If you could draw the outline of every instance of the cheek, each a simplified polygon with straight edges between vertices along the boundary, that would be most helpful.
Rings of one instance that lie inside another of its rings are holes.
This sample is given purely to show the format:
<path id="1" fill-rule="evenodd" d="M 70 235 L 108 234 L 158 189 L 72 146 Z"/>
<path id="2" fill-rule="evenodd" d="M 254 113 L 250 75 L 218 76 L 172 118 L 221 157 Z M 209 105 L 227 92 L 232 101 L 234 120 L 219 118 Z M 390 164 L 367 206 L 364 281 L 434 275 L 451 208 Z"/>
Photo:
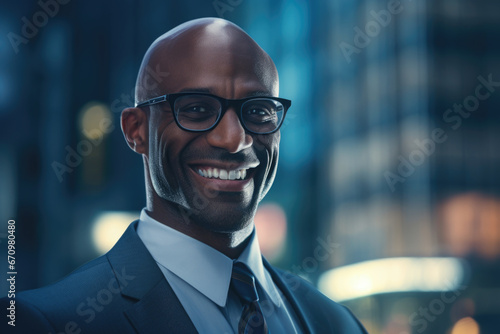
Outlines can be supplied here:
<path id="1" fill-rule="evenodd" d="M 163 199 L 186 206 L 186 202 L 185 185 L 187 180 L 181 158 L 184 148 L 188 147 L 193 138 L 187 133 L 178 128 L 176 124 L 169 123 L 161 127 L 154 128 L 150 132 L 149 169 L 152 183 L 156 193 Z"/>
<path id="2" fill-rule="evenodd" d="M 176 143 L 177 139 L 182 139 L 181 135 L 170 112 L 159 110 L 155 110 L 150 113 L 149 134 L 150 143 L 149 144 L 151 159 L 155 161 L 158 165 L 158 161 L 162 165 L 166 162 L 165 159 L 169 159 L 169 154 L 171 151 L 175 151 Z"/>
<path id="3" fill-rule="evenodd" d="M 156 164 L 155 168 L 160 169 L 166 180 L 169 180 L 169 183 L 176 184 L 185 178 L 184 174 L 186 166 L 183 164 L 185 153 L 188 150 L 199 144 L 196 140 L 200 136 L 199 134 L 187 132 L 181 129 L 172 121 L 167 124 L 162 128 L 158 128 L 153 136 L 155 141 L 151 148 L 151 153 Z"/>
<path id="4" fill-rule="evenodd" d="M 279 151 L 279 147 L 281 136 L 280 132 L 278 131 L 277 133 L 268 136 L 267 141 L 264 142 L 264 144 L 268 149 L 270 153 L 272 156 L 277 155 Z"/>
<path id="5" fill-rule="evenodd" d="M 168 175 L 171 174 L 166 168 L 169 164 L 165 161 L 167 158 L 164 153 L 166 149 L 164 139 L 162 139 L 161 133 L 158 128 L 154 132 L 150 132 L 149 155 L 148 162 L 149 160 L 149 168 L 153 186 L 158 194 L 162 197 L 167 196 L 171 191 L 172 184 L 168 180 Z"/>
<path id="6" fill-rule="evenodd" d="M 264 182 L 266 183 L 266 188 L 270 187 L 274 179 L 276 172 L 278 162 L 279 152 L 280 133 L 278 132 L 272 135 L 259 135 L 254 138 L 254 146 L 258 156 L 261 161 L 262 162 L 266 161 L 267 164 L 265 173 L 266 173 Z"/>
<path id="7" fill-rule="evenodd" d="M 266 151 L 270 156 L 272 161 L 273 156 L 277 154 L 279 149 L 280 137 L 280 132 L 278 131 L 277 133 L 270 135 L 255 135 L 253 138 L 255 150 L 258 152 L 262 151 Z"/>
<path id="8" fill-rule="evenodd" d="M 175 159 L 173 159 L 178 153 L 178 148 L 180 145 L 178 142 L 179 135 L 175 131 L 176 125 L 163 118 L 158 117 L 166 115 L 152 115 L 149 132 L 149 161 L 151 173 L 155 180 L 154 181 L 163 183 L 164 188 L 176 178 L 172 178 Z M 159 124 L 156 127 L 155 124 Z"/>

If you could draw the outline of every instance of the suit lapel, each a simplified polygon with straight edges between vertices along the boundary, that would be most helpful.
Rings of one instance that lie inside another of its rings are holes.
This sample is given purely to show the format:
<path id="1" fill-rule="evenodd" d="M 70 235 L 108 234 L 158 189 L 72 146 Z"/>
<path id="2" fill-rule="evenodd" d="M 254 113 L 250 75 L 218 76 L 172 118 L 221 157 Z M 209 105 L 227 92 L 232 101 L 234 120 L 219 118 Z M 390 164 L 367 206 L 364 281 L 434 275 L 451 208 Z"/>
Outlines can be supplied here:
<path id="1" fill-rule="evenodd" d="M 145 296 L 131 307 L 124 312 L 138 333 L 197 333 L 197 332 L 189 317 L 180 303 L 172 289 L 164 278 Z"/>
<path id="2" fill-rule="evenodd" d="M 313 333 L 313 327 L 308 319 L 312 318 L 307 314 L 307 310 L 302 307 L 297 299 L 294 294 L 299 287 L 301 283 L 294 275 L 285 272 L 283 277 L 269 264 L 265 258 L 262 258 L 264 265 L 272 277 L 273 281 L 283 294 L 287 300 L 293 308 L 299 320 L 303 330 L 307 333 Z"/>
<path id="3" fill-rule="evenodd" d="M 106 255 L 117 279 L 122 295 L 135 301 L 123 312 L 137 332 L 142 334 L 151 333 L 197 333 L 195 327 L 156 263 L 136 233 L 137 220 L 131 224 L 117 243 Z"/>

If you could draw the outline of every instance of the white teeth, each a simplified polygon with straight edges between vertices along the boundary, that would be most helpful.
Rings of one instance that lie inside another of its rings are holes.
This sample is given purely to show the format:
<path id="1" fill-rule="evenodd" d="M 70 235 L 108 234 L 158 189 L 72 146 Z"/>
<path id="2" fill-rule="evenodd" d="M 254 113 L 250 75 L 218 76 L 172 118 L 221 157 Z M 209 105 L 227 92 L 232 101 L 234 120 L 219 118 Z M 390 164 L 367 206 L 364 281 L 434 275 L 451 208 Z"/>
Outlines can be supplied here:
<path id="1" fill-rule="evenodd" d="M 198 174 L 204 177 L 209 178 L 218 178 L 224 180 L 242 180 L 246 178 L 247 173 L 247 169 L 235 170 L 231 170 L 229 171 L 224 169 L 212 168 L 207 168 L 206 170 L 204 169 L 199 169 L 197 170 Z"/>

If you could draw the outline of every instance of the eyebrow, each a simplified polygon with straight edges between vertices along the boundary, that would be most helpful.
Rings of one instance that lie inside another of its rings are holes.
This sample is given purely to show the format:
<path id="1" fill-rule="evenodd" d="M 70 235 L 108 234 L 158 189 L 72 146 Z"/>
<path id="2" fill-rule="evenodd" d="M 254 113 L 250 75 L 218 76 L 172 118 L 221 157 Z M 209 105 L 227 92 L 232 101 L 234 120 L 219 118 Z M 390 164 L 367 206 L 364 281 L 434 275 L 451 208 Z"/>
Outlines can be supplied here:
<path id="1" fill-rule="evenodd" d="M 180 89 L 179 93 L 189 92 L 198 93 L 206 93 L 216 95 L 211 89 L 207 88 L 186 88 L 181 90 Z M 265 96 L 272 97 L 272 96 L 269 92 L 265 91 L 253 91 L 245 95 L 248 97 Z"/>

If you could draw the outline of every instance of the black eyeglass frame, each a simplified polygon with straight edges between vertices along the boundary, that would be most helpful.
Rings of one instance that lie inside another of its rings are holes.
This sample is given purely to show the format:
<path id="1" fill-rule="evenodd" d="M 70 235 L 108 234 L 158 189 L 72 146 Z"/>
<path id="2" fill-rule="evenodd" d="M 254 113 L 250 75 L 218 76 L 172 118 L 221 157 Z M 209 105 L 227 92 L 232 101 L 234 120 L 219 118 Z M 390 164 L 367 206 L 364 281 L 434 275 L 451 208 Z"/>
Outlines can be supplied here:
<path id="1" fill-rule="evenodd" d="M 291 105 L 292 101 L 287 99 L 269 96 L 253 96 L 240 99 L 226 99 L 209 93 L 195 92 L 183 92 L 179 93 L 167 94 L 136 103 L 135 107 L 138 108 L 158 104 L 166 101 L 170 103 L 170 108 L 173 114 L 176 124 L 183 130 L 191 132 L 204 132 L 209 131 L 216 127 L 227 111 L 232 105 L 235 109 L 240 111 L 236 113 L 243 128 L 248 132 L 255 134 L 272 134 L 279 130 L 282 125 L 287 112 Z M 188 95 L 192 95 L 209 96 L 219 101 L 221 105 L 221 111 L 217 119 L 211 127 L 202 130 L 190 129 L 183 127 L 179 122 L 176 115 L 174 107 L 176 99 L 183 96 L 187 96 Z M 245 102 L 255 99 L 262 99 L 262 98 L 274 100 L 279 102 L 284 106 L 283 116 L 277 128 L 271 131 L 262 133 L 253 131 L 247 128 L 242 118 L 242 107 Z"/>

